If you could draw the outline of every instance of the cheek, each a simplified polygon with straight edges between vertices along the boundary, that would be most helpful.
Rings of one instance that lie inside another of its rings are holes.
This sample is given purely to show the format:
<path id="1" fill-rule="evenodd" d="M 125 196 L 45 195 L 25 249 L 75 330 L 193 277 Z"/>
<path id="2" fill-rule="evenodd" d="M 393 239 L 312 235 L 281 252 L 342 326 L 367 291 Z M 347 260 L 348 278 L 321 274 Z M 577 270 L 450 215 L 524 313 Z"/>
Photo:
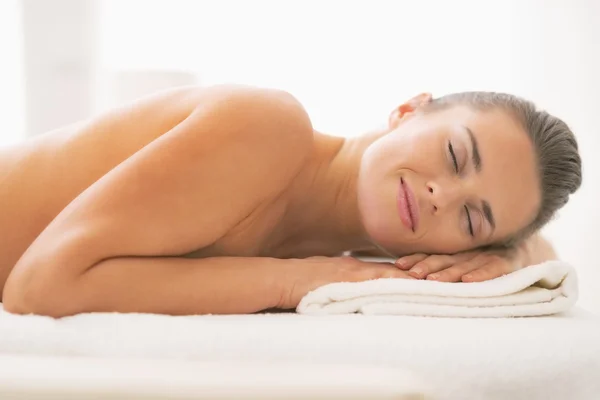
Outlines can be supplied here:
<path id="1" fill-rule="evenodd" d="M 452 254 L 468 250 L 473 247 L 467 238 L 460 233 L 459 229 L 455 226 L 456 222 L 449 218 L 444 218 L 437 221 L 432 221 L 425 234 L 414 244 L 415 248 L 414 252 L 421 252 L 433 254 Z"/>
<path id="2" fill-rule="evenodd" d="M 399 245 L 407 240 L 405 229 L 400 220 L 397 209 L 397 198 L 400 182 L 400 175 L 392 168 L 382 168 L 381 163 L 377 160 L 365 158 L 360 170 L 357 185 L 357 197 L 360 216 L 363 226 L 369 238 L 377 244 L 392 251 L 396 249 Z"/>
<path id="3" fill-rule="evenodd" d="M 444 153 L 442 142 L 444 137 L 442 128 L 415 120 L 410 120 L 395 130 L 383 136 L 374 142 L 367 150 L 365 154 L 366 158 L 369 162 L 375 162 L 380 169 L 405 169 L 427 173 L 431 172 L 434 162 L 436 167 L 439 167 L 439 162 Z"/>
<path id="4" fill-rule="evenodd" d="M 361 219 L 364 227 L 369 237 L 374 241 L 382 246 L 386 247 L 398 241 L 399 235 L 398 225 L 399 221 L 395 214 L 395 203 L 396 197 L 390 187 L 390 183 L 374 174 L 369 174 L 365 171 L 359 176 L 358 191 L 358 203 Z"/>
<path id="5" fill-rule="evenodd" d="M 421 132 L 419 133 L 409 134 L 396 140 L 388 146 L 388 152 L 393 152 L 392 156 L 400 167 L 410 170 L 428 177 L 436 176 L 444 166 L 445 159 L 443 141 L 441 136 L 433 132 Z"/>

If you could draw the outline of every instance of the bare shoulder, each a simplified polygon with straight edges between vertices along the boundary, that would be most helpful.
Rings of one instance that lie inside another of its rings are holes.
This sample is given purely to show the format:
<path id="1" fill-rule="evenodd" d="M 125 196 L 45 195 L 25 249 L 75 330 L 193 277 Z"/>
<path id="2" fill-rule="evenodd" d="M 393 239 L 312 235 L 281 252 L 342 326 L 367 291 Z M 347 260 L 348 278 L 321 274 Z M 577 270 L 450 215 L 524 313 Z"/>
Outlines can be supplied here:
<path id="1" fill-rule="evenodd" d="M 191 130 L 197 134 L 197 148 L 202 149 L 202 155 L 207 157 L 207 153 L 217 154 L 226 151 L 230 157 L 234 154 L 240 154 L 227 160 L 239 168 L 249 168 L 268 172 L 262 176 L 260 185 L 263 189 L 276 191 L 288 183 L 303 166 L 314 146 L 314 134 L 310 118 L 301 103 L 290 93 L 279 90 L 237 85 L 221 85 L 203 89 L 197 92 L 196 107 L 189 119 Z M 251 164 L 241 165 L 242 160 L 248 160 Z"/>
<path id="2" fill-rule="evenodd" d="M 155 119 L 168 117 L 169 125 L 179 124 L 185 120 L 189 133 L 196 136 L 200 146 L 207 148 L 214 146 L 235 146 L 244 145 L 248 151 L 255 154 L 255 163 L 276 162 L 281 167 L 287 165 L 300 163 L 312 149 L 314 137 L 312 123 L 303 105 L 291 94 L 282 90 L 242 85 L 227 84 L 207 87 L 193 87 L 171 90 L 141 100 L 136 107 L 146 110 L 143 117 L 137 118 L 135 122 L 138 127 L 142 124 L 147 127 L 146 131 L 153 128 L 149 125 L 160 123 Z M 130 109 L 125 115 L 131 115 Z"/>
<path id="3" fill-rule="evenodd" d="M 265 145 L 282 146 L 276 149 L 282 151 L 293 149 L 300 153 L 309 150 L 313 142 L 313 128 L 309 117 L 303 106 L 292 94 L 281 90 L 238 85 L 221 85 L 203 89 L 196 91 L 198 111 L 202 116 L 197 122 L 221 124 L 228 127 L 225 131 L 233 139 L 242 139 L 238 136 L 246 136 Z"/>
<path id="4" fill-rule="evenodd" d="M 243 124 L 251 123 L 253 127 L 259 127 L 264 128 L 253 132 L 256 137 L 268 137 L 272 134 L 276 134 L 278 140 L 308 140 L 312 135 L 312 127 L 310 119 L 302 104 L 289 92 L 277 89 L 234 84 L 224 84 L 206 87 L 193 86 L 168 89 L 140 99 L 135 102 L 113 110 L 108 119 L 120 119 L 124 117 L 135 118 L 144 114 L 144 119 L 153 122 L 157 119 L 172 119 L 181 121 L 195 112 L 205 118 L 212 118 L 213 122 L 227 125 L 233 129 Z M 236 130 L 231 130 L 230 134 L 235 134 Z"/>

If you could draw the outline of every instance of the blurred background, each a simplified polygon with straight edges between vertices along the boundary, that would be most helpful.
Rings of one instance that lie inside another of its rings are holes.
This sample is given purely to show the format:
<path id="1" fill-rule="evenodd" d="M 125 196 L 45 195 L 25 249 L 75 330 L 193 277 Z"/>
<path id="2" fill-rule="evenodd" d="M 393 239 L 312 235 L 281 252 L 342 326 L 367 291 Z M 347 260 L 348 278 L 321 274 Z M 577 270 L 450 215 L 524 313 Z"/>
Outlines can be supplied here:
<path id="1" fill-rule="evenodd" d="M 162 88 L 189 84 L 208 85 L 231 82 L 278 88 L 291 92 L 305 105 L 317 130 L 337 135 L 353 136 L 385 123 L 392 108 L 417 93 L 428 90 L 436 96 L 464 90 L 490 90 L 510 92 L 528 98 L 567 121 L 578 136 L 584 163 L 584 185 L 546 231 L 562 258 L 578 267 L 581 286 L 580 306 L 600 312 L 600 262 L 595 251 L 598 241 L 600 183 L 600 126 L 597 96 L 600 92 L 600 0 L 413 1 L 316 1 L 84 0 L 0 0 L 0 145 L 7 145 L 81 119 Z"/>

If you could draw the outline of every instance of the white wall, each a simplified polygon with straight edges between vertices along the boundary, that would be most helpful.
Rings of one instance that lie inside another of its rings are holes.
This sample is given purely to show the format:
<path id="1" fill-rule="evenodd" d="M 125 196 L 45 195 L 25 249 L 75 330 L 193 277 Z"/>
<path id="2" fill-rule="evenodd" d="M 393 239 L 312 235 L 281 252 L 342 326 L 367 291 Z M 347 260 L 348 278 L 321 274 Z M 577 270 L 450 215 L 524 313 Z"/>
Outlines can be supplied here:
<path id="1" fill-rule="evenodd" d="M 11 144 L 23 139 L 25 135 L 24 130 L 25 119 L 24 104 L 25 100 L 24 91 L 24 76 L 22 55 L 21 14 L 19 0 L 1 0 L 0 5 L 0 146 Z"/>
<path id="2" fill-rule="evenodd" d="M 25 85 L 26 105 L 26 130 L 29 137 L 89 116 L 93 112 L 94 96 L 94 82 L 96 59 L 96 5 L 94 1 L 86 0 L 53 0 L 49 1 L 29 0 L 20 0 L 23 24 Z"/>
<path id="3" fill-rule="evenodd" d="M 600 312 L 600 291 L 595 290 L 600 278 L 600 267 L 594 249 L 598 243 L 595 226 L 600 224 L 600 214 L 596 205 L 600 197 L 600 158 L 594 155 L 600 148 L 596 97 L 600 91 L 600 2 L 594 0 L 418 1 L 285 1 L 107 0 L 97 2 L 97 52 L 82 51 L 81 41 L 57 36 L 52 40 L 60 45 L 65 54 L 94 60 L 95 81 L 106 82 L 97 87 L 94 102 L 106 105 L 118 101 L 116 78 L 132 71 L 153 70 L 164 76 L 181 76 L 204 83 L 237 82 L 288 89 L 305 104 L 317 128 L 334 134 L 355 135 L 384 122 L 391 107 L 416 93 L 429 90 L 438 95 L 461 90 L 499 90 L 526 96 L 566 120 L 578 135 L 584 162 L 584 186 L 547 231 L 563 258 L 579 267 L 582 293 L 581 304 Z M 63 21 L 76 10 L 87 19 L 90 4 L 75 6 L 80 0 L 54 0 L 44 11 L 46 24 L 52 14 Z M 62 119 L 77 119 L 85 110 L 69 107 L 74 101 L 89 105 L 90 98 L 83 92 L 71 91 L 71 100 L 56 103 Z M 40 97 L 39 110 L 28 116 L 28 121 L 34 125 L 43 111 Z M 41 37 L 41 28 L 31 22 L 25 31 Z M 87 38 L 85 25 L 74 23 Z M 61 86 L 69 87 L 67 75 Z"/>

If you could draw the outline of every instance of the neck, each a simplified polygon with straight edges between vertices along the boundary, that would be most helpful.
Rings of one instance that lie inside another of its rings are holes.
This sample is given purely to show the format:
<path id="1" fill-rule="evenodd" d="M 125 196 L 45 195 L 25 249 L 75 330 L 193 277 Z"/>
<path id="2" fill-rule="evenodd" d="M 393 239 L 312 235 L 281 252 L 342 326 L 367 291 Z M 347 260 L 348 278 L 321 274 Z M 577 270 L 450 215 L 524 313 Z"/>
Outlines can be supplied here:
<path id="1" fill-rule="evenodd" d="M 382 129 L 354 138 L 342 138 L 315 132 L 315 149 L 308 167 L 298 178 L 291 190 L 289 213 L 291 219 L 286 222 L 287 236 L 291 242 L 302 243 L 307 247 L 298 251 L 311 253 L 310 249 L 319 248 L 322 253 L 337 254 L 347 251 L 370 250 L 376 247 L 367 234 L 361 221 L 357 196 L 357 183 L 362 155 L 371 143 L 387 131 Z"/>

